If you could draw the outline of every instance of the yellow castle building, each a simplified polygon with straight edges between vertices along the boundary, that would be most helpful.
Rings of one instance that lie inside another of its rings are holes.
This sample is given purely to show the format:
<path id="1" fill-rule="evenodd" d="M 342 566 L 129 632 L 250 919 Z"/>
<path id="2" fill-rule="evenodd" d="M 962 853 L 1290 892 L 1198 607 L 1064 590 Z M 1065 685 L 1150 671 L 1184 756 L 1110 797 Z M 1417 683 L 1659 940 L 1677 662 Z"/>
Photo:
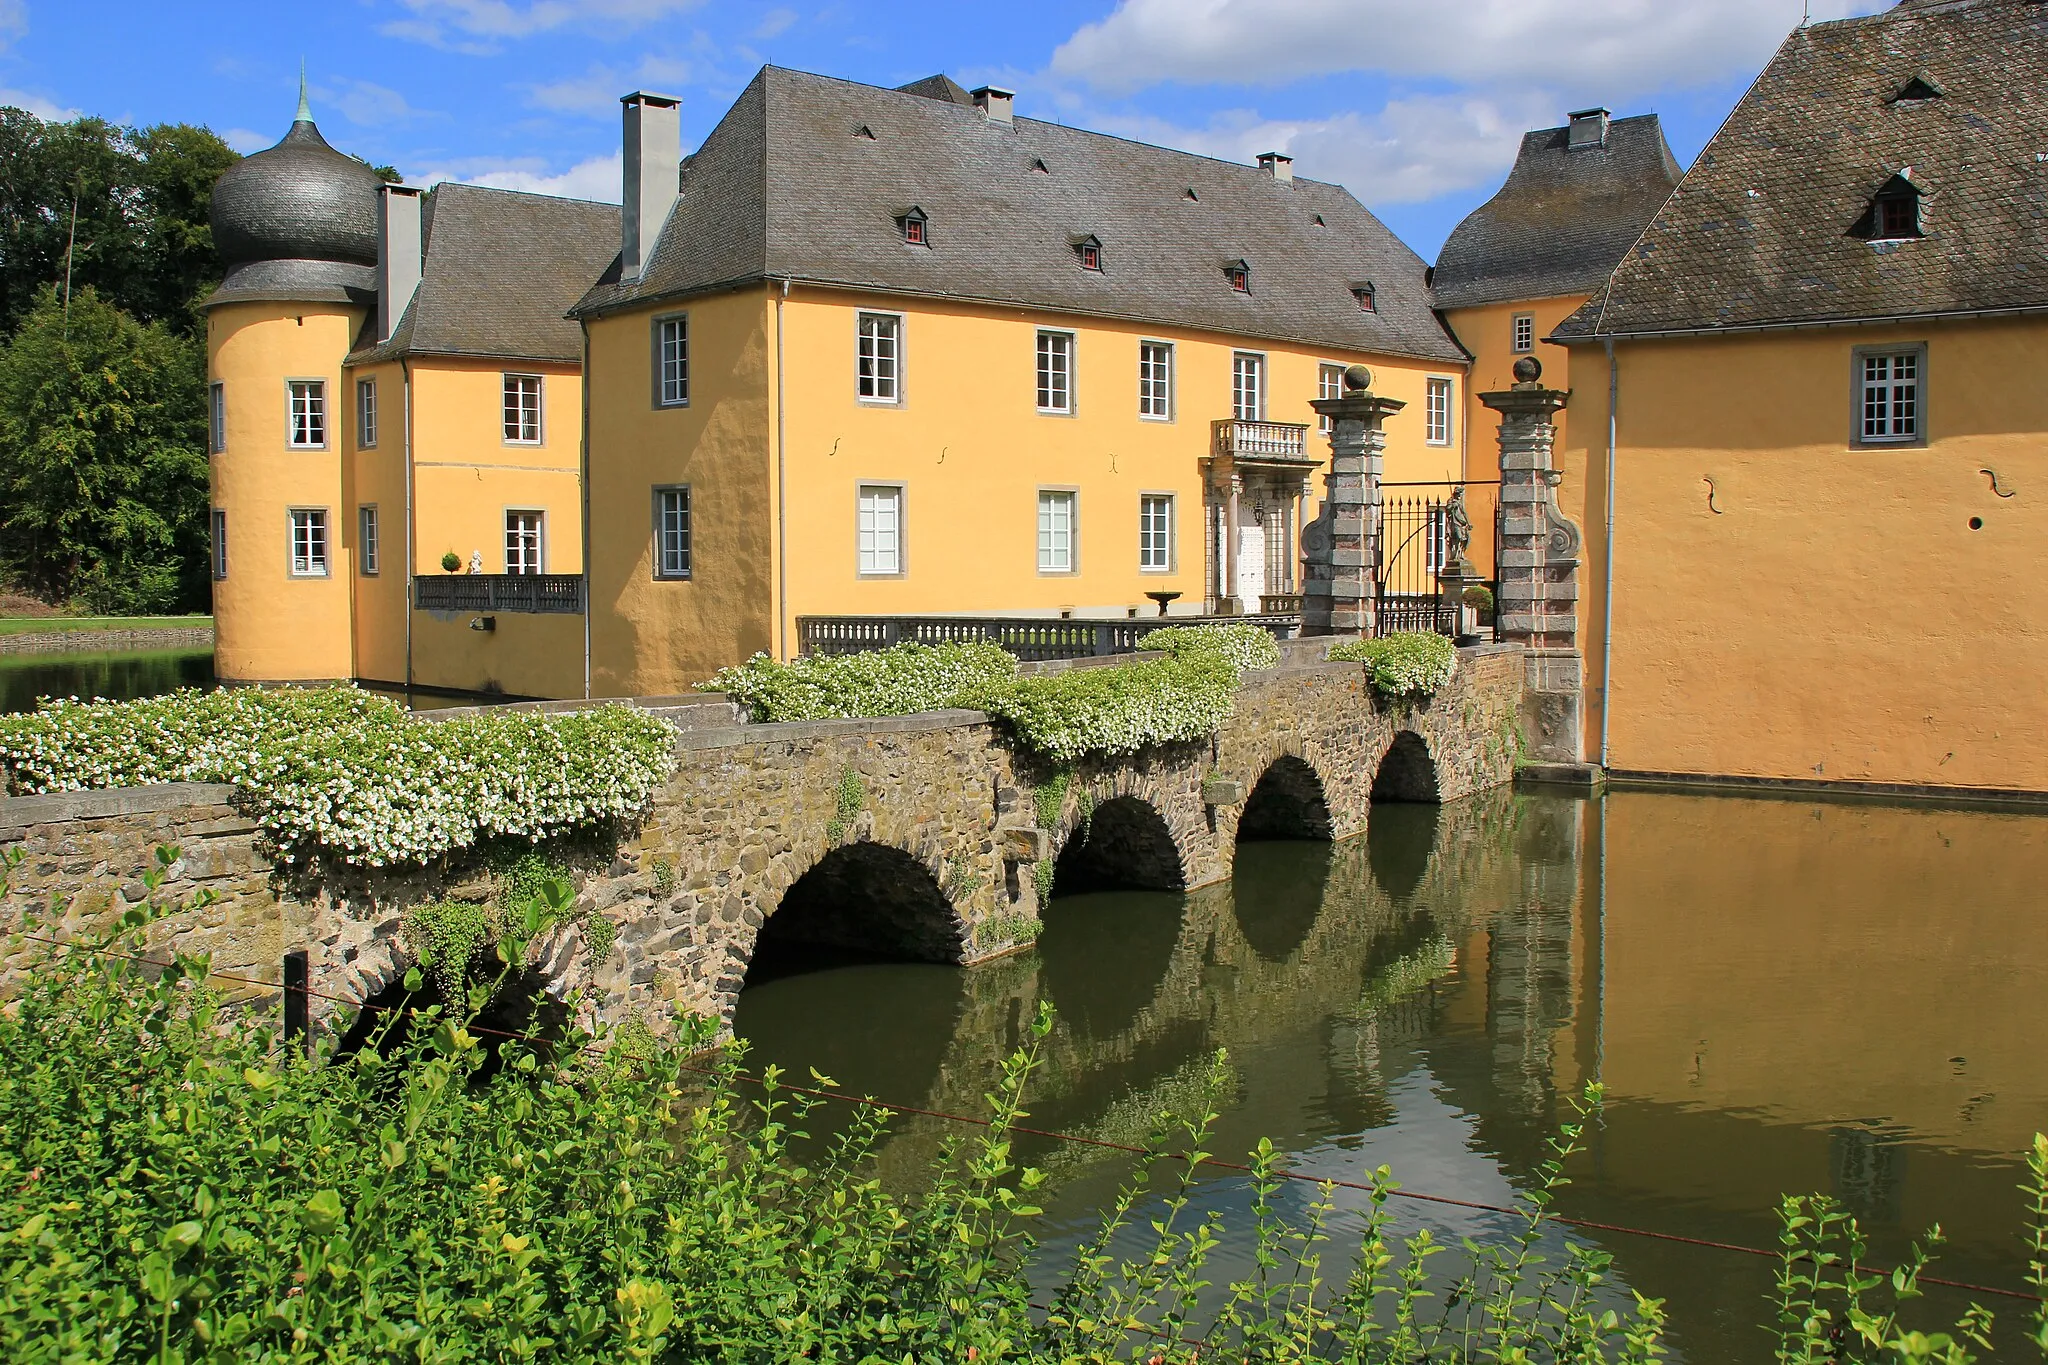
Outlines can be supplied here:
<path id="1" fill-rule="evenodd" d="M 1405 409 L 1388 424 L 1387 478 L 1454 481 L 1464 470 L 1467 357 L 1436 317 L 1423 263 L 1343 188 L 1294 177 L 1285 155 L 1235 165 L 1016 116 L 1011 92 L 932 78 L 895 91 L 770 67 L 759 73 L 693 154 L 682 155 L 678 101 L 642 91 L 623 100 L 623 208 L 444 184 L 426 193 L 379 183 L 367 166 L 325 145 L 305 108 L 284 141 L 233 168 L 216 193 L 214 222 L 230 272 L 210 303 L 219 674 L 243 682 L 334 678 L 545 698 L 674 693 L 755 652 L 800 653 L 804 617 L 951 615 L 1099 618 L 1292 610 L 1301 588 L 1298 540 L 1328 458 L 1310 401 L 1337 393 L 1344 367 L 1364 363 Z"/>

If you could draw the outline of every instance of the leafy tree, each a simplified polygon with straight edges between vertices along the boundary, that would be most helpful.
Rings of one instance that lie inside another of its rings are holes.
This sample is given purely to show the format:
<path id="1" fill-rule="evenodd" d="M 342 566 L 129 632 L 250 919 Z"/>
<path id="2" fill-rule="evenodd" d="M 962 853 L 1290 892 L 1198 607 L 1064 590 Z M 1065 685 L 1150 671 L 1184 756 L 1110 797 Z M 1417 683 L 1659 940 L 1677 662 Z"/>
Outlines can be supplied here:
<path id="1" fill-rule="evenodd" d="M 159 322 L 139 322 L 87 286 L 66 303 L 46 284 L 19 330 L 0 353 L 0 572 L 53 600 L 76 599 L 97 612 L 139 614 L 206 606 L 205 537 L 209 479 L 205 442 L 203 345 Z"/>

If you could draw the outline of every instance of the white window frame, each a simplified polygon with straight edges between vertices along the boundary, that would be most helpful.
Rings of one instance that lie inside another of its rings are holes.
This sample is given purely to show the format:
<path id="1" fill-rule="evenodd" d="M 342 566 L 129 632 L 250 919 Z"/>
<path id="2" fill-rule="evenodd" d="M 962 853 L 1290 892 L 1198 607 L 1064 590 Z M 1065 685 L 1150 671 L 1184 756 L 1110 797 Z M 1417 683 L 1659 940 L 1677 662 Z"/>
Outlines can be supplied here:
<path id="1" fill-rule="evenodd" d="M 904 399 L 904 338 L 906 329 L 905 314 L 861 309 L 856 314 L 856 400 L 866 406 L 902 406 Z M 864 386 L 871 388 L 872 392 L 862 392 Z"/>
<path id="2" fill-rule="evenodd" d="M 293 507 L 287 509 L 289 577 L 300 579 L 323 579 L 330 576 L 332 552 L 330 510 L 323 507 Z M 311 529 L 318 525 L 317 558 L 311 553 L 317 547 Z M 302 536 L 302 523 L 307 530 Z"/>
<path id="3" fill-rule="evenodd" d="M 1039 329 L 1036 334 L 1035 353 L 1035 391 L 1038 412 L 1047 415 L 1073 415 L 1077 409 L 1075 389 L 1077 341 L 1075 332 L 1058 329 Z M 1051 404 L 1047 401 L 1049 397 L 1062 400 Z"/>
<path id="4" fill-rule="evenodd" d="M 216 454 L 224 452 L 226 447 L 224 385 L 220 380 L 209 383 L 209 452 Z"/>
<path id="5" fill-rule="evenodd" d="M 287 446 L 295 450 L 323 450 L 328 448 L 329 415 L 326 406 L 326 380 L 321 378 L 288 378 L 286 382 L 287 414 Z M 320 438 L 317 442 L 301 440 L 302 415 L 307 419 L 306 426 L 317 420 Z"/>
<path id="6" fill-rule="evenodd" d="M 1456 388 L 1454 379 L 1448 376 L 1432 375 L 1425 378 L 1425 444 L 1434 447 L 1446 447 L 1452 445 L 1455 428 L 1454 415 Z"/>
<path id="7" fill-rule="evenodd" d="M 378 444 L 377 384 L 375 377 L 358 379 L 355 386 L 356 398 L 357 445 L 359 449 L 375 449 Z"/>
<path id="8" fill-rule="evenodd" d="M 360 575 L 368 577 L 378 576 L 380 572 L 380 530 L 378 508 L 377 504 L 363 504 L 358 507 L 358 531 L 357 562 Z"/>
<path id="9" fill-rule="evenodd" d="M 212 576 L 215 581 L 224 581 L 228 578 L 229 567 L 227 538 L 227 509 L 215 507 L 210 510 L 210 552 Z"/>
<path id="10" fill-rule="evenodd" d="M 651 320 L 650 345 L 653 405 L 656 409 L 688 407 L 689 403 L 689 318 L 687 312 L 660 314 Z M 672 372 L 668 330 L 675 329 L 675 349 Z"/>
<path id="11" fill-rule="evenodd" d="M 1532 313 L 1514 314 L 1511 321 L 1511 351 L 1515 354 L 1533 354 L 1535 344 L 1534 329 L 1535 319 Z"/>
<path id="12" fill-rule="evenodd" d="M 1232 352 L 1231 387 L 1232 420 L 1258 422 L 1267 421 L 1267 355 L 1262 352 L 1239 350 Z M 1247 373 L 1253 377 L 1248 390 L 1245 381 Z M 1251 400 L 1248 411 L 1245 400 L 1248 394 Z"/>
<path id="13" fill-rule="evenodd" d="M 1079 573 L 1079 552 L 1078 513 L 1079 489 L 1071 486 L 1042 486 L 1037 491 L 1036 545 L 1038 573 L 1043 576 L 1071 577 Z M 1051 510 L 1062 505 L 1065 509 L 1064 546 L 1065 565 L 1060 564 L 1060 545 L 1051 538 L 1059 532 Z"/>
<path id="14" fill-rule="evenodd" d="M 544 375 L 526 372 L 504 372 L 502 376 L 501 433 L 505 446 L 540 446 L 545 444 L 545 392 Z M 525 399 L 526 387 L 530 383 L 532 396 L 530 436 Z M 515 435 L 514 402 L 515 385 L 519 394 Z"/>
<path id="15" fill-rule="evenodd" d="M 652 570 L 656 581 L 689 581 L 694 575 L 694 529 L 691 485 L 685 484 L 663 484 L 653 486 L 651 494 L 652 540 Z M 679 496 L 680 503 L 680 537 L 679 556 L 671 552 L 676 549 L 670 542 L 671 527 L 666 515 L 665 499 L 671 495 Z"/>
<path id="16" fill-rule="evenodd" d="M 1926 344 L 1908 342 L 1879 346 L 1855 347 L 1852 352 L 1852 406 L 1851 445 L 1863 448 L 1924 446 L 1927 442 L 1928 349 Z M 1896 431 L 1902 389 L 1905 401 L 1911 405 L 1910 430 Z M 1882 396 L 1877 421 L 1889 430 L 1874 434 L 1869 430 L 1873 415 L 1872 397 L 1880 392 Z M 1900 362 L 1911 362 L 1913 374 L 1903 379 L 1896 373 Z M 1873 362 L 1884 363 L 1884 375 L 1874 378 Z"/>
<path id="17" fill-rule="evenodd" d="M 1174 572 L 1176 561 L 1177 498 L 1173 492 L 1147 491 L 1139 495 L 1139 572 L 1147 574 L 1168 574 Z M 1163 527 L 1154 525 L 1155 507 L 1163 505 Z M 1161 537 L 1160 543 L 1153 544 L 1153 536 Z"/>
<path id="18" fill-rule="evenodd" d="M 1174 418 L 1176 348 L 1173 342 L 1141 338 L 1139 342 L 1139 417 L 1143 420 L 1157 422 L 1172 422 Z M 1155 361 L 1153 352 L 1164 358 Z"/>
<path id="19" fill-rule="evenodd" d="M 1339 398 L 1343 396 L 1343 375 L 1347 366 L 1339 362 L 1319 361 L 1317 369 L 1317 400 Z M 1333 434 L 1335 420 L 1318 412 L 1317 421 L 1319 434 L 1326 437 Z"/>
<path id="20" fill-rule="evenodd" d="M 856 485 L 856 573 L 862 579 L 901 578 L 907 574 L 906 485 L 899 481 L 862 481 Z M 888 506 L 889 526 L 884 530 L 880 513 L 885 502 Z M 871 519 L 871 496 L 874 515 Z"/>
<path id="21" fill-rule="evenodd" d="M 504 509 L 504 572 L 509 576 L 539 576 L 546 573 L 546 514 L 544 509 L 525 507 L 509 507 Z M 523 526 L 515 527 L 514 518 L 533 518 L 531 530 Z M 533 567 L 527 568 L 526 543 L 530 540 Z"/>

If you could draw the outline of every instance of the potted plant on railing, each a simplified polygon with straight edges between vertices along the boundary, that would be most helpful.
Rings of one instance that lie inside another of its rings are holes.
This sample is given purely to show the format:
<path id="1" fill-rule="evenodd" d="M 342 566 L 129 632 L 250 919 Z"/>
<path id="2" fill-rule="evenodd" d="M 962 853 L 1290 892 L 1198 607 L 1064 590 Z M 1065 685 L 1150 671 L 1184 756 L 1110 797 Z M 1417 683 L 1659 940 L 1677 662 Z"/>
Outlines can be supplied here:
<path id="1" fill-rule="evenodd" d="M 1474 584 L 1465 588 L 1462 594 L 1462 604 L 1470 612 L 1474 624 L 1490 626 L 1494 623 L 1495 602 L 1492 592 L 1487 586 Z"/>
<path id="2" fill-rule="evenodd" d="M 440 563 L 445 573 L 454 574 L 460 571 L 462 562 L 458 554 L 451 550 L 443 554 Z"/>

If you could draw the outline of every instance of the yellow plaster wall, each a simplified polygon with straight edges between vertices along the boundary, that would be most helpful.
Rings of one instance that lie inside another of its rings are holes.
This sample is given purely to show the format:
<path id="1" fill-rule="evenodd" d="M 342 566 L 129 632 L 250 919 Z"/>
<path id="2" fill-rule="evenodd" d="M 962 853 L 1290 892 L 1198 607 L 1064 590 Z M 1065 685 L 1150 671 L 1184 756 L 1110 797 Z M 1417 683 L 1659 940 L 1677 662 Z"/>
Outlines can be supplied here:
<path id="1" fill-rule="evenodd" d="M 350 368 L 346 386 L 346 422 L 349 503 L 341 535 L 351 551 L 355 633 L 355 677 L 384 682 L 405 681 L 406 548 L 404 372 L 397 362 Z M 356 394 L 357 382 L 373 378 L 377 385 L 377 443 L 373 448 L 362 445 Z M 379 526 L 378 569 L 374 575 L 363 573 L 360 510 L 365 505 L 377 506 Z"/>
<path id="2" fill-rule="evenodd" d="M 484 573 L 506 571 L 504 516 L 509 509 L 544 511 L 543 566 L 547 574 L 582 571 L 581 499 L 579 485 L 582 385 L 578 366 L 424 357 L 412 362 L 417 573 L 441 574 L 443 554 L 454 551 L 466 570 L 473 553 L 481 552 Z M 503 380 L 507 373 L 543 375 L 542 440 L 540 445 L 512 444 L 503 438 Z"/>
<path id="3" fill-rule="evenodd" d="M 1267 356 L 1268 420 L 1310 424 L 1310 449 L 1328 450 L 1314 429 L 1318 363 L 1366 363 L 1375 371 L 1375 390 L 1409 403 L 1390 423 L 1385 475 L 1389 481 L 1455 478 L 1460 467 L 1463 367 L 966 304 L 886 300 L 818 289 L 798 289 L 786 305 L 790 574 L 787 637 L 794 649 L 796 615 L 1099 611 L 1135 606 L 1150 614 L 1149 590 L 1180 590 L 1179 608 L 1200 608 L 1204 594 L 1203 458 L 1211 447 L 1211 421 L 1231 415 L 1231 354 L 1248 349 Z M 856 486 L 868 481 L 904 483 L 905 572 L 898 578 L 861 578 L 857 572 Z M 856 396 L 856 315 L 868 309 L 903 313 L 903 402 L 898 405 L 863 404 Z M 1078 571 L 1042 576 L 1037 569 L 1037 491 L 1042 487 L 1078 489 Z M 1075 332 L 1075 414 L 1047 416 L 1036 409 L 1036 333 L 1047 326 Z M 1175 344 L 1174 420 L 1150 421 L 1138 416 L 1138 347 L 1142 338 Z M 1140 493 L 1171 493 L 1176 497 L 1175 570 L 1151 574 L 1138 569 Z M 1433 374 L 1454 380 L 1452 442 L 1437 448 L 1424 441 L 1425 378 Z M 1312 483 L 1309 515 L 1325 488 L 1319 471 Z"/>
<path id="4" fill-rule="evenodd" d="M 475 612 L 413 612 L 414 677 L 418 685 L 518 697 L 555 699 L 579 697 L 583 694 L 583 618 L 579 615 L 494 613 L 495 631 L 472 630 L 470 622 L 481 618 Z"/>
<path id="5" fill-rule="evenodd" d="M 2048 791 L 2048 688 L 2048 585 L 2037 571 L 2048 515 L 2048 386 L 2036 381 L 2048 352 L 2048 323 L 2017 321 L 1848 329 L 1621 345 L 1610 766 L 1614 769 Z M 1927 447 L 1850 448 L 1852 347 L 1925 341 Z M 1589 744 L 1599 736 L 1604 558 L 1599 514 L 1604 447 L 1605 384 L 1586 384 L 1563 469 L 1589 500 L 1581 623 L 1587 654 Z M 1996 496 L 1983 469 L 1994 469 L 2011 499 Z"/>
<path id="6" fill-rule="evenodd" d="M 344 445 L 352 423 L 341 363 L 361 322 L 361 312 L 336 304 L 240 303 L 215 307 L 208 317 L 209 379 L 223 383 L 225 449 L 211 457 L 213 505 L 228 513 L 228 577 L 213 584 L 216 624 L 215 667 L 222 679 L 238 681 L 298 681 L 354 677 L 351 607 L 354 572 L 351 500 L 345 481 Z M 328 393 L 328 446 L 323 451 L 289 449 L 287 379 L 325 379 Z M 289 508 L 324 507 L 329 513 L 329 575 L 321 579 L 290 576 Z"/>
<path id="7" fill-rule="evenodd" d="M 773 304 L 766 289 L 753 289 L 592 320 L 589 325 L 592 688 L 598 696 L 668 694 L 683 691 L 725 665 L 774 647 Z M 686 581 L 657 581 L 653 575 L 652 490 L 657 484 L 689 484 L 692 495 L 694 576 Z M 675 310 L 689 313 L 691 402 L 684 408 L 653 407 L 651 319 Z M 792 384 L 792 408 L 804 401 L 802 385 Z"/>

